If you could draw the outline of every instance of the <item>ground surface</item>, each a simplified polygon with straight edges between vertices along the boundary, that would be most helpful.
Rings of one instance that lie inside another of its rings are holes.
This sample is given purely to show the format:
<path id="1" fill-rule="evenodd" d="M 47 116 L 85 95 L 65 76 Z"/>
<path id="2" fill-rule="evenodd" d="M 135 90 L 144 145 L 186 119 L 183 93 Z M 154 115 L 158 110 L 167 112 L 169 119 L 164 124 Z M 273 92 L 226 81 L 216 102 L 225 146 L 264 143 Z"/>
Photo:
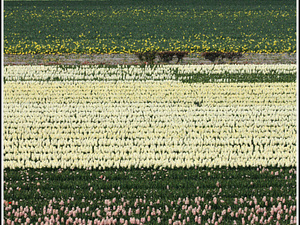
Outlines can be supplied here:
<path id="1" fill-rule="evenodd" d="M 72 55 L 4 55 L 4 65 L 33 65 L 44 64 L 48 65 L 55 64 L 80 65 L 83 64 L 105 64 L 109 65 L 122 64 L 141 64 L 141 61 L 133 54 L 112 54 L 90 55 L 85 54 L 85 55 L 74 54 Z M 237 61 L 232 62 L 224 60 L 224 62 L 215 62 L 218 63 L 225 63 L 248 64 L 296 64 L 296 53 L 275 53 L 271 54 L 261 53 L 246 53 Z M 183 61 L 178 64 L 194 64 L 198 65 L 205 64 L 212 64 L 212 62 L 206 59 L 199 54 L 193 53 L 183 58 Z M 172 61 L 168 64 L 176 64 L 178 58 L 174 57 Z M 154 62 L 162 64 L 157 57 Z"/>

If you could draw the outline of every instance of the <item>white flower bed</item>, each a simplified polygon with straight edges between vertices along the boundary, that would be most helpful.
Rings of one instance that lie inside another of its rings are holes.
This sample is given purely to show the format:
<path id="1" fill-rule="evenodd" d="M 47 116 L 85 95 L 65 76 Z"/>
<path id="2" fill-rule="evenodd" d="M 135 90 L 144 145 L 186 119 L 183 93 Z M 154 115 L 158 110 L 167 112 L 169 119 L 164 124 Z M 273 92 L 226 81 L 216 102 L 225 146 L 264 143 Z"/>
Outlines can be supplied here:
<path id="1" fill-rule="evenodd" d="M 197 73 L 209 75 L 226 73 L 231 74 L 273 74 L 271 73 L 280 74 L 296 74 L 297 70 L 297 65 L 289 64 L 267 65 L 225 65 L 161 65 L 153 67 L 147 66 L 143 67 L 137 66 L 119 66 L 116 68 L 100 68 L 97 66 L 83 66 L 71 68 L 62 68 L 58 66 L 4 66 L 4 77 L 6 81 L 28 81 L 63 80 L 101 80 L 105 81 L 128 80 L 175 80 L 175 73 L 186 74 L 193 74 Z M 178 79 L 185 79 L 182 77 Z"/>
<path id="2" fill-rule="evenodd" d="M 270 65 L 263 64 L 259 65 L 251 64 L 244 65 L 238 64 L 239 65 L 228 64 L 218 65 L 211 64 L 207 65 L 173 65 L 172 67 L 173 69 L 178 68 L 178 72 L 183 74 L 198 73 L 210 75 L 213 74 L 221 74 L 225 73 L 234 74 L 268 74 L 272 73 L 277 74 L 296 74 L 297 72 L 297 65 L 295 64 L 268 64 Z"/>
<path id="3" fill-rule="evenodd" d="M 203 166 L 213 167 L 222 166 L 296 166 L 296 116 L 296 83 L 227 83 L 187 84 L 170 81 L 151 81 L 143 82 L 137 81 L 101 82 L 92 81 L 78 82 L 6 82 L 4 89 L 3 117 L 4 121 L 3 139 L 4 143 L 4 168 L 78 167 L 82 168 L 135 167 L 180 167 Z"/>

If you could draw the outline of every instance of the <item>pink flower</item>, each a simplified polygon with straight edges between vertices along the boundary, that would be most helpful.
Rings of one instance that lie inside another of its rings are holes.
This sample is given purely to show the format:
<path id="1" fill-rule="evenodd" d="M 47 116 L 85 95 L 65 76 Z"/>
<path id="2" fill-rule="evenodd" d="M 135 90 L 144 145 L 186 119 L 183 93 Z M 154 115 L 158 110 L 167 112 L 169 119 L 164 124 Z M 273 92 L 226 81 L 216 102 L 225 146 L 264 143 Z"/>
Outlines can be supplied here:
<path id="1" fill-rule="evenodd" d="M 196 210 L 194 209 L 192 209 L 192 213 L 195 217 L 196 213 Z"/>
<path id="2" fill-rule="evenodd" d="M 157 215 L 159 215 L 160 217 L 161 213 L 161 212 L 158 208 L 156 211 Z"/>
<path id="3" fill-rule="evenodd" d="M 265 206 L 268 206 L 268 201 L 265 201 Z"/>
<path id="4" fill-rule="evenodd" d="M 236 197 L 234 200 L 234 204 L 237 205 L 238 203 L 238 201 Z"/>
<path id="5" fill-rule="evenodd" d="M 101 215 L 100 213 L 102 212 L 99 210 L 98 209 L 96 213 L 99 218 Z"/>
<path id="6" fill-rule="evenodd" d="M 257 205 L 257 199 L 255 197 L 254 202 L 254 204 Z"/>
<path id="7" fill-rule="evenodd" d="M 135 224 L 136 220 L 135 222 L 135 218 L 131 217 L 130 216 L 130 221 L 128 221 L 132 224 Z"/>
<path id="8" fill-rule="evenodd" d="M 285 218 L 285 220 L 288 220 L 288 215 L 286 213 Z"/>
<path id="9" fill-rule="evenodd" d="M 161 223 L 161 220 L 159 216 L 157 219 L 158 224 L 159 223 Z"/>
<path id="10" fill-rule="evenodd" d="M 215 196 L 213 199 L 214 204 L 217 204 L 217 198 Z"/>
<path id="11" fill-rule="evenodd" d="M 198 219 L 197 223 L 200 224 L 201 224 L 201 217 L 198 217 Z"/>
<path id="12" fill-rule="evenodd" d="M 139 214 L 140 213 L 140 209 L 139 208 L 137 209 L 136 210 L 135 214 Z"/>
<path id="13" fill-rule="evenodd" d="M 280 220 L 281 218 L 281 217 L 280 213 L 277 213 L 277 220 Z"/>
<path id="14" fill-rule="evenodd" d="M 248 221 L 250 221 L 252 216 L 252 215 L 251 213 L 248 217 Z"/>

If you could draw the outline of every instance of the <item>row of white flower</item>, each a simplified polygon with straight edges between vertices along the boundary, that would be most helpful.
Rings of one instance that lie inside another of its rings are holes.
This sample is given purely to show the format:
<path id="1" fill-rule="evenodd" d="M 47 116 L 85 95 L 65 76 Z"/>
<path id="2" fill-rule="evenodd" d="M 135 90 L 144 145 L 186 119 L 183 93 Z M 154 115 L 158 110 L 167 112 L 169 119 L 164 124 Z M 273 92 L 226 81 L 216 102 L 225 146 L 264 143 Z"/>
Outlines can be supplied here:
<path id="1" fill-rule="evenodd" d="M 227 65 L 160 65 L 152 67 L 148 66 L 143 67 L 137 66 L 119 66 L 115 68 L 92 66 L 68 67 L 50 66 L 4 66 L 4 78 L 8 81 L 16 81 L 21 80 L 25 81 L 32 80 L 53 80 L 57 79 L 62 80 L 78 80 L 82 79 L 87 80 L 163 80 L 173 80 L 176 78 L 175 73 L 184 74 L 203 74 L 207 75 L 216 74 L 262 74 L 296 74 L 297 70 L 297 66 L 294 64 L 284 64 L 262 65 Z"/>
<path id="2" fill-rule="evenodd" d="M 189 74 L 198 73 L 210 75 L 211 74 L 221 74 L 225 73 L 230 74 L 296 74 L 297 72 L 297 65 L 295 64 L 259 64 L 261 65 L 254 64 L 250 64 L 244 65 L 240 64 L 236 65 L 228 64 L 224 64 L 218 65 L 210 64 L 208 65 L 187 65 L 183 66 L 179 65 L 174 65 L 173 68 L 177 68 L 178 69 L 178 73 L 183 74 Z"/>
<path id="3" fill-rule="evenodd" d="M 286 106 L 279 107 L 275 106 L 257 107 L 258 106 L 236 108 L 232 107 L 201 107 L 195 106 L 177 107 L 173 104 L 161 103 L 159 107 L 153 107 L 151 103 L 145 104 L 141 104 L 138 111 L 128 110 L 128 105 L 123 103 L 102 105 L 98 104 L 74 104 L 70 105 L 50 104 L 43 103 L 38 105 L 25 105 L 29 108 L 24 108 L 23 105 L 13 104 L 5 104 L 4 110 L 5 128 L 5 133 L 18 137 L 16 130 L 19 130 L 23 138 L 46 137 L 48 134 L 57 135 L 49 130 L 57 131 L 62 129 L 64 134 L 73 134 L 85 139 L 80 133 L 88 133 L 92 137 L 99 137 L 108 136 L 112 133 L 122 136 L 126 134 L 129 138 L 132 133 L 139 133 L 144 137 L 159 137 L 175 133 L 189 132 L 183 135 L 188 136 L 196 132 L 214 134 L 220 137 L 229 133 L 236 132 L 247 132 L 251 133 L 255 136 L 265 133 L 270 137 L 280 137 L 285 133 L 288 135 L 295 133 L 296 110 L 296 106 Z M 53 110 L 44 114 L 43 109 L 50 109 Z"/>
<path id="4" fill-rule="evenodd" d="M 4 86 L 4 100 L 3 107 L 4 128 L 3 132 L 4 146 L 4 168 L 77 167 L 87 168 L 130 167 L 180 167 L 203 166 L 213 167 L 220 166 L 296 166 L 296 117 L 296 83 L 226 84 L 185 84 L 173 81 L 146 82 L 7 82 Z"/>
<path id="5" fill-rule="evenodd" d="M 49 153 L 43 153 L 42 149 L 37 149 L 35 153 L 7 154 L 3 162 L 4 168 L 39 168 L 43 167 L 58 168 L 75 168 L 73 167 L 103 169 L 112 167 L 116 168 L 123 167 L 140 167 L 159 167 L 163 168 L 168 167 L 172 168 L 177 167 L 195 167 L 193 166 L 219 167 L 223 166 L 232 167 L 240 166 L 247 167 L 264 166 L 262 167 L 273 166 L 297 166 L 296 155 L 297 151 L 291 148 L 287 147 L 282 148 L 273 146 L 271 151 L 251 151 L 251 146 L 247 152 L 240 151 L 239 148 L 218 146 L 220 148 L 213 146 L 206 146 L 205 151 L 198 148 L 194 151 L 187 151 L 189 152 L 174 153 L 173 149 L 168 152 L 155 153 L 151 150 L 147 151 L 130 153 L 124 150 L 116 151 L 115 148 L 109 148 L 106 153 L 92 152 L 85 147 L 81 149 L 79 148 L 74 148 L 67 151 L 61 151 Z"/>
<path id="6" fill-rule="evenodd" d="M 296 83 L 257 83 L 253 84 L 247 83 L 207 83 L 203 84 L 199 83 L 190 84 L 174 81 L 126 82 L 97 82 L 93 81 L 90 82 L 7 82 L 5 86 L 4 97 L 4 102 L 22 104 L 29 103 L 27 104 L 53 103 L 66 104 L 77 103 L 91 104 L 102 103 L 145 103 L 154 102 L 159 103 L 164 102 L 175 103 L 180 105 L 185 104 L 193 105 L 195 103 L 204 106 L 222 106 L 226 107 L 231 106 L 259 106 L 274 105 L 278 106 L 290 104 L 291 105 L 296 105 Z"/>

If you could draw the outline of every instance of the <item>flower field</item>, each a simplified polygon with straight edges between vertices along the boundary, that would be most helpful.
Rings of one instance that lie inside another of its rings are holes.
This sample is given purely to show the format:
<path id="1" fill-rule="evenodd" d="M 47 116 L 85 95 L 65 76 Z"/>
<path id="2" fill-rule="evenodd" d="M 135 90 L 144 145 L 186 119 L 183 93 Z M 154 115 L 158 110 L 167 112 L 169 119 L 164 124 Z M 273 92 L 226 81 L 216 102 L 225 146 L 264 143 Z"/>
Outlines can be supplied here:
<path id="1" fill-rule="evenodd" d="M 110 81 L 178 81 L 192 83 L 212 83 L 216 82 L 229 83 L 245 82 L 250 83 L 263 83 L 267 82 L 271 83 L 278 82 L 296 82 L 297 65 L 293 64 L 289 65 L 285 64 L 265 65 L 217 65 L 155 65 L 154 66 L 142 65 L 133 66 L 127 65 L 108 66 L 98 65 L 74 66 L 71 65 L 47 66 L 40 65 L 36 66 L 7 66 L 3 69 L 5 73 L 4 82 L 9 81 L 14 81 L 18 82 L 23 81 Z"/>
<path id="2" fill-rule="evenodd" d="M 183 65 L 153 66 L 4 66 L 3 116 L 4 190 L 4 224 L 205 224 L 296 224 L 297 126 L 297 104 L 296 65 L 205 65 L 201 66 Z"/>
<path id="3" fill-rule="evenodd" d="M 194 0 L 183 1 L 175 0 L 168 0 L 162 1 L 152 0 L 150 5 L 148 1 L 138 1 L 126 0 L 121 2 L 117 0 L 103 1 L 91 1 L 87 4 L 83 1 L 11 1 L 5 0 L 4 5 L 4 54 L 77 54 L 128 53 L 146 51 L 173 51 L 206 52 L 218 51 L 225 52 L 271 53 L 296 52 L 296 1 L 292 0 L 282 1 L 278 0 L 266 1 L 250 1 L 228 0 L 224 1 L 210 0 L 202 0 L 201 2 Z"/>

